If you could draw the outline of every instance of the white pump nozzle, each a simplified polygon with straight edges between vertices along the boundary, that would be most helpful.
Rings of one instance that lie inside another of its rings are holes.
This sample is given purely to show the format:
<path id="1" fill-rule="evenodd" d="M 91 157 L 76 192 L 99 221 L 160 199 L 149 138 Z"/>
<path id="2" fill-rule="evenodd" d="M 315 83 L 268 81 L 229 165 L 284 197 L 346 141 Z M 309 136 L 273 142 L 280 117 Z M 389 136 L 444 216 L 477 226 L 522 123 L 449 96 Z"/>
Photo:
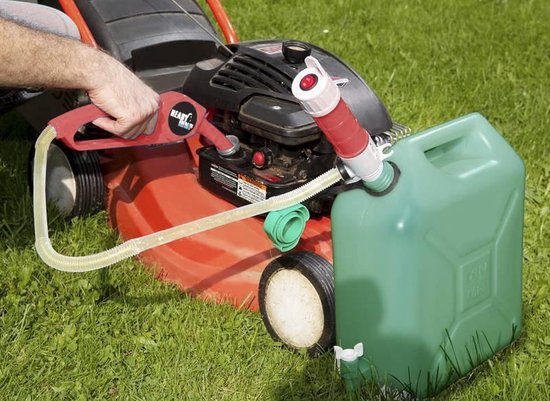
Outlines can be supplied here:
<path id="1" fill-rule="evenodd" d="M 307 68 L 301 71 L 294 79 L 292 85 L 292 93 L 301 103 L 306 112 L 314 117 L 321 117 L 331 112 L 337 105 L 341 96 L 340 91 L 336 84 L 315 57 L 309 56 L 305 60 Z M 305 80 L 310 79 L 308 84 L 304 85 Z"/>

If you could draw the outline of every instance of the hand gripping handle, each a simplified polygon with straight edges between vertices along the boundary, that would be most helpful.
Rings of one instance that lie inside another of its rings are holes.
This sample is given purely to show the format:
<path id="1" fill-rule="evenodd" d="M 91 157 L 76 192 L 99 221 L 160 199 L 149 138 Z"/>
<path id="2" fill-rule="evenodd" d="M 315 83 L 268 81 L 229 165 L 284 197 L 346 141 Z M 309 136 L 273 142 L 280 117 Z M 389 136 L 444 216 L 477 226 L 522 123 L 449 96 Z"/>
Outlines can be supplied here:
<path id="1" fill-rule="evenodd" d="M 75 109 L 49 121 L 49 125 L 53 126 L 56 130 L 57 138 L 70 148 L 82 151 L 129 147 L 171 143 L 183 141 L 198 133 L 199 128 L 205 119 L 206 109 L 186 95 L 176 92 L 165 92 L 160 97 L 160 104 L 156 124 L 152 134 L 143 134 L 134 139 L 128 139 L 117 137 L 102 139 L 75 140 L 75 135 L 80 127 L 98 118 L 109 116 L 92 104 Z M 205 127 L 210 124 L 206 121 Z"/>

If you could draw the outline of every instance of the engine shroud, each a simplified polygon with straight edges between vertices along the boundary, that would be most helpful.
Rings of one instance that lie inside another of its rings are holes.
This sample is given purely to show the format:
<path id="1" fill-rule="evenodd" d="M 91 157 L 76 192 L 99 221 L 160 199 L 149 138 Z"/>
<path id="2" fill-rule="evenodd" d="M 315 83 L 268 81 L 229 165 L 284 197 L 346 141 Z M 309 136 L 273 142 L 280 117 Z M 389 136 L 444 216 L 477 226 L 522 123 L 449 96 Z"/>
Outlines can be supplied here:
<path id="1" fill-rule="evenodd" d="M 236 135 L 241 140 L 241 152 L 229 158 L 219 156 L 213 148 L 208 146 L 199 150 L 199 180 L 202 185 L 234 204 L 240 205 L 265 199 L 299 187 L 335 165 L 336 156 L 331 146 L 314 121 L 303 109 L 291 92 L 291 85 L 295 76 L 306 67 L 305 62 L 286 56 L 283 50 L 287 42 L 279 40 L 242 42 L 228 47 L 234 53 L 230 55 L 220 47 L 216 57 L 197 63 L 185 81 L 181 91 L 208 108 L 211 121 L 226 134 Z M 374 137 L 389 131 L 392 127 L 392 121 L 385 107 L 373 91 L 356 72 L 339 59 L 328 52 L 314 45 L 302 43 L 323 66 L 340 88 L 341 93 L 362 126 Z M 312 213 L 323 213 L 329 211 L 336 189 L 326 191 L 306 203 Z"/>

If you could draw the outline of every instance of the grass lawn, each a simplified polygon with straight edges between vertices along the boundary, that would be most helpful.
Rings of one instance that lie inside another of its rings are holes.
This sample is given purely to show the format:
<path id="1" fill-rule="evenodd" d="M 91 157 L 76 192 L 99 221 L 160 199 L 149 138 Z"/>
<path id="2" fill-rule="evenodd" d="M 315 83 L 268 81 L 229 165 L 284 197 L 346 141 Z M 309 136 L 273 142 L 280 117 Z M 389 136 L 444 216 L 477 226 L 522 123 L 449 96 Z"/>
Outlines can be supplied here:
<path id="1" fill-rule="evenodd" d="M 26 157 L 32 142 L 23 125 L 13 114 L 1 119 L 0 159 L 0 400 L 82 400 L 86 399 L 129 400 L 317 400 L 348 399 L 335 372 L 332 354 L 314 360 L 280 349 L 269 338 L 258 314 L 195 300 L 167 284 L 160 283 L 135 260 L 123 262 L 105 271 L 82 274 L 57 273 L 40 262 L 33 249 L 31 201 L 26 186 Z M 295 38 L 315 43 L 341 57 L 358 71 L 382 98 L 394 118 L 417 131 L 473 111 L 480 111 L 504 135 L 525 161 L 527 173 L 524 249 L 524 331 L 519 341 L 436 398 L 442 400 L 550 400 L 550 233 L 550 138 L 545 127 L 550 118 L 549 98 L 550 94 L 550 7 L 547 1 L 467 0 L 454 1 L 322 0 L 223 0 L 242 40 L 261 38 Z M 105 213 L 91 218 L 52 222 L 54 244 L 62 252 L 88 254 L 112 246 L 117 239 L 107 226 Z M 374 399 L 375 391 L 366 389 L 358 398 Z"/>

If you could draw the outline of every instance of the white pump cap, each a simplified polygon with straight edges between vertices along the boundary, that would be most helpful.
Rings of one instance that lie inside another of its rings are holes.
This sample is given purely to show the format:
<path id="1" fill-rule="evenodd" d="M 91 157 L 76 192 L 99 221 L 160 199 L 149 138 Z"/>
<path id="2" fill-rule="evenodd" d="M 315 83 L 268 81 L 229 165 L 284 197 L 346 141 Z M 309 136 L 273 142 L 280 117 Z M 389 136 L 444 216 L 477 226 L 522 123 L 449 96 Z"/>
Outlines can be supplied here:
<path id="1" fill-rule="evenodd" d="M 383 161 L 381 153 L 371 139 L 364 151 L 355 157 L 349 159 L 341 157 L 346 167 L 352 171 L 354 175 L 360 178 L 364 181 L 371 182 L 376 180 L 381 175 L 383 168 Z"/>
<path id="2" fill-rule="evenodd" d="M 348 349 L 344 349 L 338 346 L 334 346 L 335 357 L 337 364 L 338 370 L 340 367 L 340 360 L 347 362 L 352 362 L 363 355 L 363 343 L 357 343 L 353 349 L 349 348 Z"/>
<path id="3" fill-rule="evenodd" d="M 292 93 L 301 103 L 306 112 L 314 117 L 322 117 L 334 110 L 340 99 L 341 95 L 338 87 L 316 58 L 309 56 L 304 60 L 308 68 L 301 71 L 294 79 L 292 83 Z"/>

